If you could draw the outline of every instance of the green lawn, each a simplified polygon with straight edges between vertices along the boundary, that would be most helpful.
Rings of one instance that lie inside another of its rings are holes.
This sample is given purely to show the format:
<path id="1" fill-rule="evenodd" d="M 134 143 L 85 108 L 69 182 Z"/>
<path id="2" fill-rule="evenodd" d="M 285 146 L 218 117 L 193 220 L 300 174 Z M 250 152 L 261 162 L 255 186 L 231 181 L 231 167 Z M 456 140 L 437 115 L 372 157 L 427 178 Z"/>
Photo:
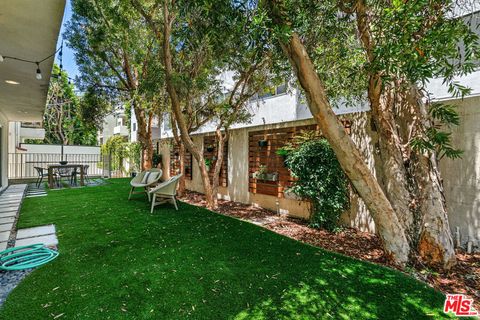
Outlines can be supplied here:
<path id="1" fill-rule="evenodd" d="M 56 191 L 51 191 L 47 197 L 29 198 L 24 201 L 19 224 L 21 228 L 53 223 L 57 226 L 60 255 L 58 259 L 29 275 L 10 295 L 0 313 L 0 319 L 49 319 L 64 314 L 56 319 L 320 319 L 327 318 L 362 319 L 372 318 L 417 319 L 442 317 L 444 295 L 398 272 L 319 249 L 279 235 L 254 225 L 182 203 L 178 213 L 171 205 L 159 206 L 152 215 L 147 200 L 139 194 L 135 200 L 127 201 L 129 185 L 127 179 L 115 179 L 102 186 Z"/>

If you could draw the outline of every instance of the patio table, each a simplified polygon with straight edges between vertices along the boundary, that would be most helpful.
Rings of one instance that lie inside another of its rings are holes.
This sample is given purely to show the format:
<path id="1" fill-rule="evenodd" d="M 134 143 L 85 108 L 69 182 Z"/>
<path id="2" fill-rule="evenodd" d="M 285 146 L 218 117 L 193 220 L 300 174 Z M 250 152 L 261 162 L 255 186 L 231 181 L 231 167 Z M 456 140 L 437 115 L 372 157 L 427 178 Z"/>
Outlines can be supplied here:
<path id="1" fill-rule="evenodd" d="M 52 189 L 54 184 L 53 174 L 53 170 L 56 169 L 67 168 L 71 168 L 76 169 L 74 168 L 79 168 L 80 176 L 80 185 L 82 186 L 86 185 L 84 183 L 84 165 L 82 164 L 69 164 L 63 165 L 57 164 L 59 165 L 48 165 L 48 180 L 49 188 Z"/>

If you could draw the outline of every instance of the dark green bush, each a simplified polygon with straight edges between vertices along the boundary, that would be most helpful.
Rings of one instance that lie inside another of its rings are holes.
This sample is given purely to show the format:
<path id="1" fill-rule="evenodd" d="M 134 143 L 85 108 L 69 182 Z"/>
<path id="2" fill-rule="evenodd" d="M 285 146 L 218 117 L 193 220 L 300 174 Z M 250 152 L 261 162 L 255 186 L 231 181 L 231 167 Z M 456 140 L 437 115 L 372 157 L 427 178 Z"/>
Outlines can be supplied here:
<path id="1" fill-rule="evenodd" d="M 314 227 L 319 227 L 331 230 L 337 228 L 340 215 L 344 210 L 348 208 L 349 201 L 348 192 L 348 183 L 345 175 L 331 147 L 325 138 L 310 140 L 299 145 L 290 152 L 286 160 L 286 164 L 294 176 L 298 178 L 291 189 L 296 195 L 310 200 L 313 205 L 313 211 L 311 217 L 311 225 Z"/>

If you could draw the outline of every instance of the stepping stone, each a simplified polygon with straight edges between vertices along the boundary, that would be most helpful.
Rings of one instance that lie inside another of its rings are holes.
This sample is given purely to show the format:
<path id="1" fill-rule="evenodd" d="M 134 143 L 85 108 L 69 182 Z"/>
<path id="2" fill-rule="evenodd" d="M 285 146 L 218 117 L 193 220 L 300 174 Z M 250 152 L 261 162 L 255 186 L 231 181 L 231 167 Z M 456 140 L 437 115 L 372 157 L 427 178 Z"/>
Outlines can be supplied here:
<path id="1" fill-rule="evenodd" d="M 16 215 L 16 211 L 11 211 L 9 212 L 0 212 L 0 218 L 13 217 L 17 216 Z"/>
<path id="2" fill-rule="evenodd" d="M 47 225 L 45 226 L 35 227 L 31 228 L 19 229 L 17 232 L 17 236 L 16 234 L 17 239 L 23 239 L 33 237 L 43 236 L 46 235 L 55 234 L 55 226 L 53 225 Z"/>
<path id="3" fill-rule="evenodd" d="M 0 206 L 1 208 L 10 207 L 18 207 L 20 204 L 20 202 L 17 202 L 13 203 L 1 203 Z"/>
<path id="4" fill-rule="evenodd" d="M 28 238 L 17 240 L 16 239 L 15 246 L 22 246 L 31 245 L 39 243 L 45 244 L 43 245 L 47 246 L 54 246 L 58 245 L 58 241 L 57 237 L 53 234 L 52 235 L 48 235 L 36 237 Z"/>
<path id="5" fill-rule="evenodd" d="M 9 206 L 7 207 L 8 206 L 1 207 L 0 205 L 0 212 L 18 211 L 19 206 Z"/>
<path id="6" fill-rule="evenodd" d="M 48 195 L 46 194 L 39 194 L 35 195 L 30 195 L 26 196 L 26 198 L 39 197 L 43 197 Z"/>
<path id="7" fill-rule="evenodd" d="M 0 232 L 9 231 L 11 231 L 13 227 L 13 223 L 8 223 L 6 224 L 0 224 Z"/>
<path id="8" fill-rule="evenodd" d="M 0 245 L 0 251 L 6 250 L 7 246 L 7 242 L 1 242 Z"/>
<path id="9" fill-rule="evenodd" d="M 16 220 L 15 219 L 14 217 L 3 217 L 5 218 L 0 218 L 0 224 L 3 224 L 12 223 Z"/>
<path id="10" fill-rule="evenodd" d="M 20 206 L 20 202 L 16 202 L 18 203 L 10 203 L 4 204 L 0 204 L 0 210 L 4 208 L 14 207 L 18 207 Z"/>
<path id="11" fill-rule="evenodd" d="M 21 195 L 17 195 L 13 194 L 14 195 L 2 195 L 1 194 L 0 199 L 17 200 L 21 200 L 22 196 Z"/>
<path id="12" fill-rule="evenodd" d="M 7 242 L 9 240 L 10 232 L 11 231 L 3 231 L 5 232 L 0 232 L 0 242 Z"/>

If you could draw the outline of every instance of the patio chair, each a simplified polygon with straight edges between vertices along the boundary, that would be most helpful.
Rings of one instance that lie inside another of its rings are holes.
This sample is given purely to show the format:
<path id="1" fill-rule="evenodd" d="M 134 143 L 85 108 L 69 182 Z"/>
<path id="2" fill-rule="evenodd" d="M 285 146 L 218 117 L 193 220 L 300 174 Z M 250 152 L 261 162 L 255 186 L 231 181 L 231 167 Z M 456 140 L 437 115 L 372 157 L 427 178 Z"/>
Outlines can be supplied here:
<path id="1" fill-rule="evenodd" d="M 150 194 L 147 189 L 156 185 L 161 178 L 162 174 L 162 169 L 153 168 L 142 172 L 133 178 L 130 182 L 131 188 L 128 199 L 130 201 L 132 194 L 146 193 L 149 201 L 150 201 Z M 135 191 L 135 188 L 142 188 L 144 191 Z"/>
<path id="2" fill-rule="evenodd" d="M 62 178 L 68 178 L 70 185 L 73 185 L 73 175 L 74 169 L 70 167 L 66 167 L 68 168 L 58 168 L 55 173 L 58 178 L 57 179 L 57 187 L 60 187 L 60 183 Z"/>
<path id="3" fill-rule="evenodd" d="M 48 170 L 44 168 L 40 167 L 34 167 L 34 168 L 37 172 L 38 176 L 36 181 L 35 184 L 37 188 L 39 187 L 42 182 L 43 178 L 46 177 L 47 177 L 48 180 Z M 54 179 L 55 177 L 56 176 L 54 172 Z"/>
<path id="4" fill-rule="evenodd" d="M 168 202 L 171 202 L 175 207 L 178 211 L 178 207 L 176 201 L 176 197 L 177 187 L 180 177 L 183 175 L 181 174 L 174 176 L 167 180 L 161 183 L 154 188 L 149 191 L 149 194 L 153 194 L 153 197 L 151 207 L 151 214 L 155 206 Z M 161 199 L 158 202 L 157 199 Z"/>
<path id="5" fill-rule="evenodd" d="M 84 180 L 87 185 L 90 181 L 90 177 L 88 175 L 88 170 L 90 166 L 88 165 L 83 165 L 84 179 Z M 79 168 L 75 168 L 73 172 L 72 173 L 72 182 L 75 182 L 75 185 L 77 182 L 77 175 L 79 175 L 81 174 L 79 170 Z"/>

